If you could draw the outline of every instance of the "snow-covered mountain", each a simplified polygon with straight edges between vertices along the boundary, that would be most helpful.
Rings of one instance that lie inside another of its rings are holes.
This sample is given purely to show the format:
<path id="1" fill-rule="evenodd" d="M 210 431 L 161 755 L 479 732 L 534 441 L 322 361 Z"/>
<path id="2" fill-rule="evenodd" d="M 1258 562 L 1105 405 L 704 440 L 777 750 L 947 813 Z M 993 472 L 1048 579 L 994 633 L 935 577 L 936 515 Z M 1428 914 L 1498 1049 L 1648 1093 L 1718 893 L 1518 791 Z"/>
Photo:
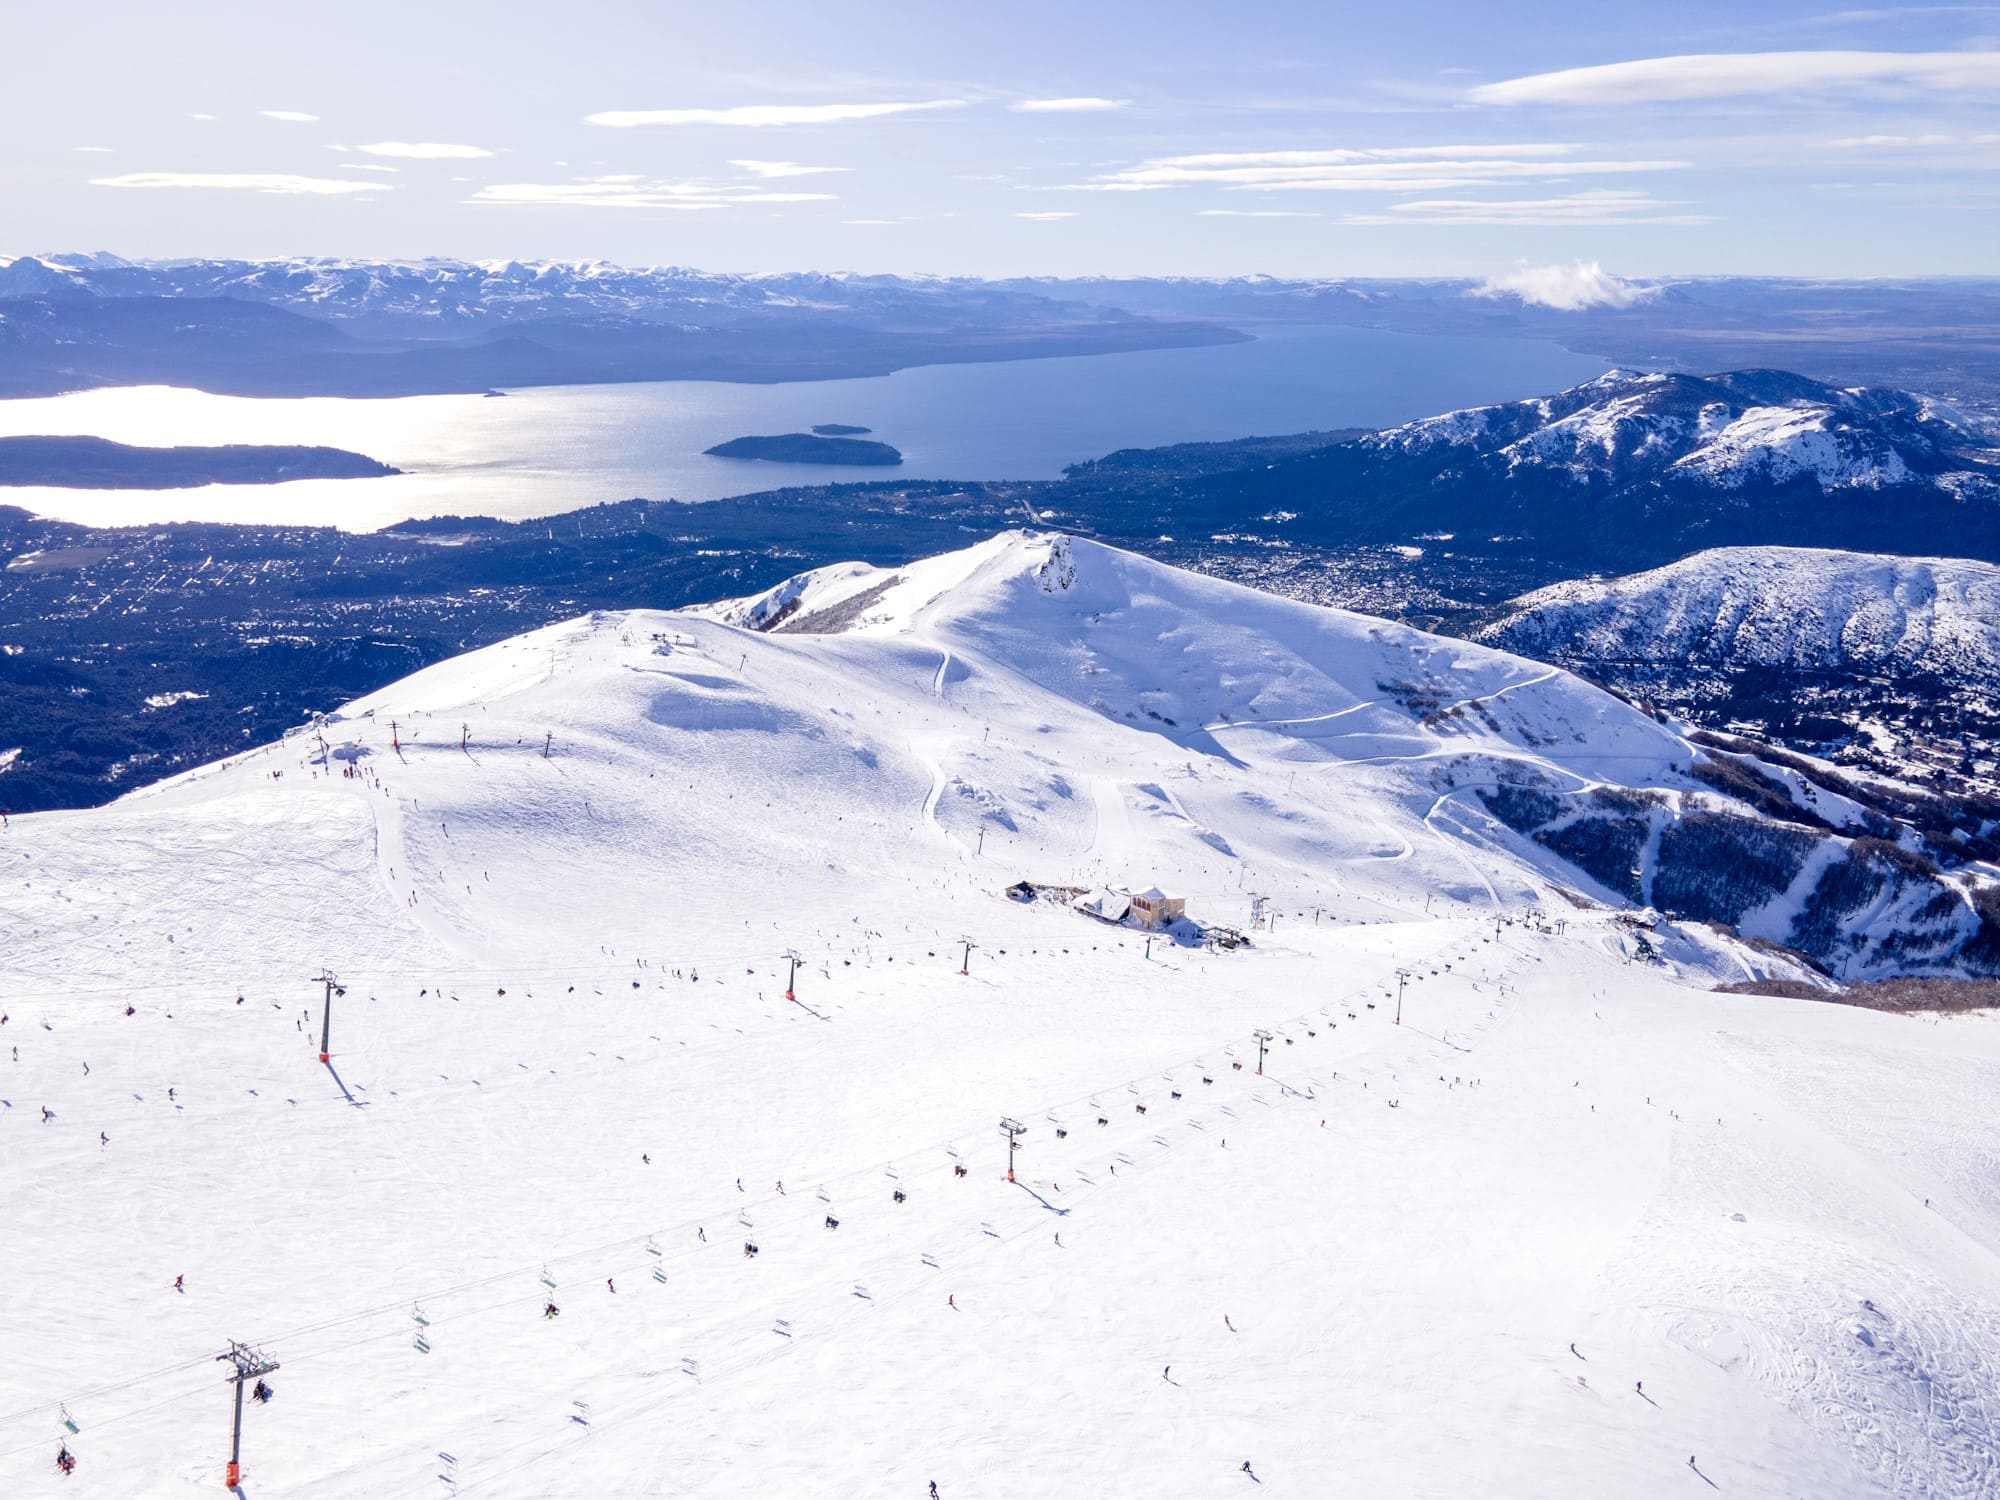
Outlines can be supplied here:
<path id="1" fill-rule="evenodd" d="M 322 258 L 130 262 L 101 255 L 22 257 L 0 267 L 0 395 L 62 391 L 99 385 L 169 383 L 250 395 L 389 394 L 542 384 L 692 378 L 768 381 L 879 374 L 908 365 L 1232 342 L 1244 336 L 1209 322 L 1163 320 L 967 279 L 820 274 L 724 275 L 671 267 L 628 268 L 601 262 L 393 262 Z"/>
<path id="2" fill-rule="evenodd" d="M 2000 566 L 1960 559 L 1888 556 L 1793 547 L 1708 550 L 1656 570 L 1617 579 L 1568 581 L 1524 596 L 1480 638 L 1543 659 L 1846 675 L 1875 674 L 1942 682 L 1990 697 L 2000 692 Z"/>
<path id="3" fill-rule="evenodd" d="M 1481 796 L 1708 798 L 1709 816 L 1756 820 L 1693 776 L 1703 754 L 1668 727 L 1568 675 L 1498 651 L 1273 598 L 1063 536 L 1011 534 L 892 572 L 837 567 L 705 612 L 595 614 L 431 667 L 286 738 L 92 810 L 17 817 L 0 838 L 0 1010 L 7 1012 L 0 1256 L 11 1276 L 0 1375 L 0 1493 L 51 1494 L 59 1438 L 81 1462 L 59 1491 L 86 1497 L 212 1493 L 227 1449 L 223 1340 L 246 1339 L 278 1362 L 275 1400 L 246 1414 L 246 1494 L 656 1494 L 1237 1495 L 1253 1481 L 1273 1495 L 1665 1494 L 1701 1475 L 1733 1495 L 1977 1497 L 2000 1484 L 2000 1193 L 1979 1144 L 2000 1126 L 2000 1031 L 1976 1016 L 1934 1026 L 1839 1005 L 1710 992 L 1720 978 L 1810 975 L 1798 962 L 1698 924 L 1653 926 L 1588 896 L 1555 852 L 1494 819 Z M 1157 886 L 1251 942 L 1230 952 L 1079 915 L 1060 888 Z M 1810 858 L 1836 868 L 1849 842 L 1822 832 Z M 323 1067 L 321 971 L 337 980 Z"/>
<path id="4" fill-rule="evenodd" d="M 1843 389 L 1778 371 L 1754 370 L 1707 376 L 1615 372 L 1548 398 L 1449 412 L 1187 487 L 1194 521 L 1284 512 L 1286 544 L 1427 546 L 1529 567 L 1530 572 L 1633 571 L 1718 545 L 1838 546 L 1870 551 L 1928 553 L 1948 534 L 1953 552 L 2000 562 L 2000 442 L 1989 423 L 1920 394 L 1880 388 Z"/>
<path id="5" fill-rule="evenodd" d="M 1383 453 L 1424 454 L 1460 450 L 1509 474 L 1536 469 L 1580 484 L 1652 482 L 1732 492 L 1804 482 L 1828 491 L 1927 484 L 1968 500 L 2000 498 L 1993 467 L 2000 434 L 1949 406 L 1905 391 L 1837 388 L 1778 371 L 1742 371 L 1707 377 L 1615 371 L 1552 398 L 1451 412 L 1395 427 L 1363 441 Z"/>
<path id="6" fill-rule="evenodd" d="M 810 272 L 755 274 L 710 273 L 679 266 L 630 267 L 602 261 L 466 261 L 436 258 L 403 262 L 308 256 L 258 260 L 204 259 L 132 262 L 115 256 L 54 254 L 22 257 L 0 268 L 0 297 L 42 296 L 240 298 L 383 331 L 413 325 L 452 333 L 487 325 L 577 318 L 664 321 L 699 328 L 759 314 L 804 312 L 897 320 L 913 325 L 964 320 L 969 316 L 1032 315 L 1049 321 L 1077 321 L 1077 305 L 964 278 L 846 275 Z"/>
<path id="7" fill-rule="evenodd" d="M 1621 578 L 1565 582 L 1518 598 L 1478 638 L 1577 670 L 1596 680 L 1716 722 L 1746 723 L 1805 742 L 1842 743 L 1860 761 L 1903 769 L 1942 770 L 1992 786 L 1996 776 L 1992 745 L 2000 729 L 2000 568 L 1976 561 L 1787 548 L 1732 548 L 1702 552 L 1660 569 Z"/>

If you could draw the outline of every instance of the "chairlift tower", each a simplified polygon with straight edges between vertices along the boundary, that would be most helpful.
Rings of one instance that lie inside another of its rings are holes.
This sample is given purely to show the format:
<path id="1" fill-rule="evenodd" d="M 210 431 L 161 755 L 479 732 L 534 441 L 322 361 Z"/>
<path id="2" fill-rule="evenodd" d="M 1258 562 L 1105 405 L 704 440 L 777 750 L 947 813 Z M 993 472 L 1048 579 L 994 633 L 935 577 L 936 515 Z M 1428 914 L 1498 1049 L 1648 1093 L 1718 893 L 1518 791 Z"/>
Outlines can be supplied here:
<path id="1" fill-rule="evenodd" d="M 1404 989 L 1411 974 L 1410 970 L 1400 968 L 1395 971 L 1398 982 L 1396 1010 L 1394 1024 L 1400 1026 Z"/>
<path id="2" fill-rule="evenodd" d="M 790 966 L 785 997 L 787 1001 L 796 1001 L 795 988 L 796 973 L 802 959 L 796 950 L 787 950 L 785 956 Z"/>
<path id="3" fill-rule="evenodd" d="M 1257 1072 L 1260 1077 L 1264 1074 L 1264 1064 L 1266 1052 L 1268 1045 L 1274 1038 L 1273 1033 L 1267 1030 L 1259 1029 L 1253 1033 L 1258 1045 L 1259 1055 L 1258 1059 Z"/>
<path id="4" fill-rule="evenodd" d="M 232 1339 L 229 1351 L 216 1357 L 218 1362 L 229 1362 L 233 1371 L 225 1378 L 235 1386 L 234 1411 L 230 1456 L 226 1470 L 225 1483 L 228 1488 L 238 1488 L 241 1479 L 240 1446 L 243 1412 L 244 1383 L 277 1371 L 281 1365 L 255 1349 Z"/>
<path id="5" fill-rule="evenodd" d="M 1007 1181 L 1011 1183 L 1015 1181 L 1015 1154 L 1019 1149 L 1019 1137 L 1025 1134 L 1027 1127 L 1019 1122 L 1004 1116 L 999 1123 L 999 1130 L 1007 1135 L 1009 1155 L 1008 1160 Z"/>
<path id="6" fill-rule="evenodd" d="M 345 991 L 331 971 L 323 968 L 321 972 L 312 982 L 321 984 L 324 989 L 322 1035 L 319 1052 L 319 1061 L 323 1064 L 330 1064 L 330 1022 L 331 1000 L 337 994 L 344 995 Z"/>

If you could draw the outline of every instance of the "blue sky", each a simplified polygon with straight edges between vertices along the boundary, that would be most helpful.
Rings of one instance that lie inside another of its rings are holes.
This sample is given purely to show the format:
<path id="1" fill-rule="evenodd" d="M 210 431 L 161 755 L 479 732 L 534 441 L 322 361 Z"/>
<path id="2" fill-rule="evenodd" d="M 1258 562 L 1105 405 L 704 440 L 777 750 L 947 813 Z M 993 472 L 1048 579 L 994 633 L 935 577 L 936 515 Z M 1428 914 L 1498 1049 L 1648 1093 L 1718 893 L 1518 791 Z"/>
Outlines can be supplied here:
<path id="1" fill-rule="evenodd" d="M 335 7 L 115 0 L 111 5 L 20 7 L 7 20 L 10 79 L 0 103 L 0 254 L 101 248 L 132 256 L 303 254 L 607 259 L 731 270 L 832 269 L 979 274 L 1488 275 L 1518 264 L 1595 259 L 1621 275 L 1728 273 L 1864 275 L 2000 274 L 2000 5 L 1837 10 L 1806 4 L 1293 3 L 791 3 L 348 3 Z"/>

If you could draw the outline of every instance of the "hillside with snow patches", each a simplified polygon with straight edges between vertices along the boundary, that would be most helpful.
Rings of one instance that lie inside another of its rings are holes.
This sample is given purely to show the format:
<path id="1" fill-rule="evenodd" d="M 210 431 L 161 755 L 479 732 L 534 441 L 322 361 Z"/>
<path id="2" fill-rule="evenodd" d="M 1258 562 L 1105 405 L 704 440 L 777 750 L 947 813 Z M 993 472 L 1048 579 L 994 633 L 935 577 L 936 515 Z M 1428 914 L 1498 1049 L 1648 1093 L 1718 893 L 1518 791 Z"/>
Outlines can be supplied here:
<path id="1" fill-rule="evenodd" d="M 1970 498 L 2000 494 L 1990 468 L 1997 436 L 1988 425 L 1930 398 L 1889 389 L 1841 389 L 1778 371 L 1742 371 L 1706 377 L 1614 371 L 1555 397 L 1454 412 L 1410 422 L 1361 441 L 1386 454 L 1473 448 L 1510 471 L 1542 470 L 1580 482 L 1649 479 L 1733 490 L 1805 480 L 1825 490 L 1880 489 L 1921 482 Z M 1968 451 L 1980 467 L 1972 468 L 1960 457 Z"/>
<path id="2" fill-rule="evenodd" d="M 1949 680 L 1960 690 L 1991 696 L 2000 689 L 2000 567 L 1961 559 L 1889 556 L 1813 549 L 1747 548 L 1702 552 L 1663 568 L 1619 579 L 1566 581 L 1521 597 L 1480 638 L 1542 659 L 1632 662 Z"/>
<path id="3" fill-rule="evenodd" d="M 435 666 L 270 744 L 88 811 L 16 817 L 0 837 L 1 1257 L 0 1494 L 137 1497 L 213 1493 L 228 1449 L 228 1392 L 214 1357 L 240 1338 L 279 1362 L 274 1401 L 245 1415 L 246 1496 L 883 1495 L 1546 1495 L 1987 1496 L 2000 1484 L 2000 1191 L 1985 1144 L 2000 1121 L 2000 1032 L 1986 1015 L 1935 1021 L 1711 990 L 1722 979 L 1807 976 L 1798 962 L 1698 923 L 1646 925 L 1482 800 L 1499 787 L 1718 799 L 1698 746 L 1571 675 L 1491 649 L 1273 598 L 1059 535 L 1011 534 L 892 572 L 842 566 L 699 612 L 593 614 Z M 1158 886 L 1250 943 L 1228 952 L 1004 894 L 1020 879 L 1047 887 Z M 329 1063 L 319 1063 L 320 972 L 336 975 Z M 1011 1184 L 1003 1116 L 1025 1126 Z"/>

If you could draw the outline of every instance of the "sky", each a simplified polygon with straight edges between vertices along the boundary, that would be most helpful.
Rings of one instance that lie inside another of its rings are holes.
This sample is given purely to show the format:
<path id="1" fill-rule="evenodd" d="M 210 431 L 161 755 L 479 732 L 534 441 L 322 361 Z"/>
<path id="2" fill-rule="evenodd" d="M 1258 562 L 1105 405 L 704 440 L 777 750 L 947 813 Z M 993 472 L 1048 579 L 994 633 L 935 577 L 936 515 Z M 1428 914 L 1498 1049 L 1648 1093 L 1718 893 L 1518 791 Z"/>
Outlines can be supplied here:
<path id="1" fill-rule="evenodd" d="M 1510 4 L 1031 0 L 1003 4 L 592 0 L 546 3 L 352 0 L 337 7 L 115 0 L 106 5 L 16 7 L 4 26 L 13 67 L 0 106 L 0 255 L 99 250 L 135 257 L 300 255 L 604 260 L 728 271 L 832 270 L 979 275 L 1497 276 L 1522 267 L 1588 261 L 1621 276 L 1720 274 L 1869 276 L 2000 274 L 2000 4 L 1849 9 L 1786 3 Z"/>

